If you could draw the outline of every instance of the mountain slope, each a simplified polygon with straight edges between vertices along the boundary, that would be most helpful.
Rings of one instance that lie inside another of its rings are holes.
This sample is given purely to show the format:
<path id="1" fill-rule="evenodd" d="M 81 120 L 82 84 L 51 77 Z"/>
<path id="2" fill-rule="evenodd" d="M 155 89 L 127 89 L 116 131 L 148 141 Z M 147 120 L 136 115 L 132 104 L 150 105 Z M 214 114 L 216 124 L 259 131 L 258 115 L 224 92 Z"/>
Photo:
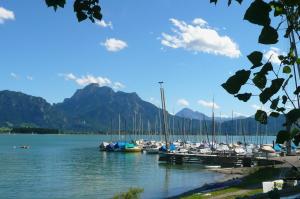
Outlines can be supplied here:
<path id="1" fill-rule="evenodd" d="M 11 125 L 16 126 L 26 125 L 33 126 L 48 127 L 57 126 L 62 127 L 62 122 L 58 122 L 57 117 L 59 117 L 61 114 L 54 110 L 52 106 L 47 101 L 40 97 L 36 97 L 24 94 L 20 92 L 17 92 L 5 90 L 6 91 L 0 91 L 0 124 L 3 126 Z"/>
<path id="2" fill-rule="evenodd" d="M 93 130 L 106 128 L 110 126 L 116 127 L 118 123 L 118 116 L 121 115 L 121 128 L 124 129 L 126 124 L 127 128 L 132 128 L 133 124 L 133 119 L 137 124 L 141 120 L 145 122 L 149 120 L 152 124 L 154 122 L 159 110 L 157 107 L 150 103 L 142 100 L 136 93 L 127 93 L 119 91 L 117 92 L 113 91 L 110 87 L 100 87 L 96 84 L 90 84 L 84 88 L 77 90 L 72 97 L 64 100 L 64 102 L 54 105 L 54 108 L 59 112 L 65 113 L 63 114 L 67 116 L 70 124 L 68 128 L 74 127 L 78 129 L 91 129 Z"/>
<path id="3" fill-rule="evenodd" d="M 199 111 L 194 111 L 188 108 L 183 108 L 183 109 L 176 113 L 176 116 L 190 119 L 201 120 L 210 120 L 211 118 L 202 113 L 198 112 Z"/>
<path id="4" fill-rule="evenodd" d="M 162 122 L 161 110 L 152 104 L 143 100 L 135 93 L 116 92 L 108 87 L 100 87 L 96 84 L 91 84 L 76 91 L 72 97 L 66 99 L 61 103 L 52 105 L 42 98 L 28 95 L 19 92 L 9 91 L 0 91 L 0 126 L 11 126 L 16 127 L 25 126 L 49 128 L 53 128 L 78 132 L 99 131 L 112 131 L 117 132 L 119 123 L 119 114 L 121 119 L 121 130 L 129 132 L 136 131 L 148 133 L 148 129 L 157 134 L 161 131 Z M 201 113 L 193 111 L 189 109 L 184 109 L 175 116 L 168 114 L 169 126 L 169 132 L 178 134 L 191 133 L 195 134 L 200 132 L 199 127 L 206 134 L 210 134 L 212 127 L 211 118 Z M 220 120 L 216 119 L 216 129 L 224 134 L 242 134 L 244 129 L 245 134 L 254 134 L 258 131 L 262 132 L 267 131 L 273 134 L 282 129 L 283 117 L 277 118 L 270 118 L 268 126 L 260 125 L 251 117 L 243 119 L 236 118 L 232 121 Z"/>

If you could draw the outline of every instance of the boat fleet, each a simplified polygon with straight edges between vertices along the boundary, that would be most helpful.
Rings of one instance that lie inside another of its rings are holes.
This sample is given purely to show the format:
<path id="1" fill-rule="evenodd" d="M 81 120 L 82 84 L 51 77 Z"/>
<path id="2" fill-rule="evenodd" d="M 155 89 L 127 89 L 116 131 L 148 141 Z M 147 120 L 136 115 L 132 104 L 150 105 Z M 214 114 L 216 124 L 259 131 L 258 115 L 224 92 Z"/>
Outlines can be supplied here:
<path id="1" fill-rule="evenodd" d="M 169 153 L 178 154 L 226 154 L 242 156 L 269 157 L 277 157 L 287 152 L 287 148 L 286 144 L 257 144 L 237 142 L 232 144 L 221 143 L 211 142 L 209 143 L 205 141 L 197 142 L 186 141 L 178 140 L 171 142 L 166 145 L 164 141 L 154 141 L 156 140 L 149 141 L 141 139 L 136 141 L 124 142 L 121 141 L 117 142 L 102 142 L 99 146 L 100 151 L 115 152 L 143 152 L 149 154 Z M 291 148 L 292 154 L 300 154 L 300 147 L 297 148 L 292 142 Z"/>
<path id="2" fill-rule="evenodd" d="M 162 103 L 162 132 L 160 140 L 153 140 L 137 139 L 129 142 L 125 141 L 109 142 L 102 142 L 99 146 L 100 151 L 113 152 L 133 153 L 142 152 L 149 154 L 160 154 L 159 160 L 173 162 L 171 161 L 180 162 L 201 162 L 205 161 L 210 164 L 210 162 L 231 165 L 245 165 L 252 166 L 253 159 L 258 160 L 266 160 L 278 157 L 288 153 L 291 154 L 300 154 L 300 148 L 297 148 L 293 143 L 277 144 L 274 143 L 270 144 L 263 144 L 261 141 L 260 144 L 246 141 L 246 138 L 244 133 L 243 142 L 239 141 L 235 142 L 228 142 L 228 138 L 226 135 L 226 142 L 218 141 L 218 137 L 215 133 L 214 106 L 212 113 L 212 128 L 211 137 L 207 134 L 207 139 L 201 139 L 201 141 L 197 142 L 188 141 L 179 139 L 171 142 L 168 131 L 167 113 L 165 103 L 165 99 L 164 90 L 162 86 L 163 82 L 159 82 L 161 86 L 160 90 Z M 121 140 L 120 133 L 120 114 L 119 117 L 119 140 Z M 275 158 L 274 161 L 269 161 L 268 164 L 275 164 Z M 186 135 L 184 131 L 182 135 Z M 164 139 L 162 139 L 162 135 L 164 135 Z"/>

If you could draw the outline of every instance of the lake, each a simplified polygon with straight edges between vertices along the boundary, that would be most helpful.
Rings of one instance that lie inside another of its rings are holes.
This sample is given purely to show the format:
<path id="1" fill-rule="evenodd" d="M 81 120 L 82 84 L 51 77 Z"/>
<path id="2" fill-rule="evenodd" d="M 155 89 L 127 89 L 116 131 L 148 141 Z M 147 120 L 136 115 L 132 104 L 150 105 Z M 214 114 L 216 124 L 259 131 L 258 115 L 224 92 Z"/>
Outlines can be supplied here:
<path id="1" fill-rule="evenodd" d="M 126 191 L 131 187 L 137 187 L 145 189 L 141 198 L 149 199 L 153 198 L 157 199 L 175 195 L 201 186 L 206 183 L 214 182 L 223 178 L 223 175 L 205 170 L 198 165 L 167 165 L 158 162 L 158 155 L 149 155 L 141 153 L 132 154 L 101 152 L 98 149 L 99 142 L 110 139 L 110 137 L 100 135 L 30 135 L 14 134 L 8 135 L 0 135 L 0 198 L 45 199 L 63 198 L 82 199 L 99 198 L 104 199 L 113 197 L 114 194 Z M 24 145 L 30 145 L 30 149 L 22 149 L 18 147 Z"/>

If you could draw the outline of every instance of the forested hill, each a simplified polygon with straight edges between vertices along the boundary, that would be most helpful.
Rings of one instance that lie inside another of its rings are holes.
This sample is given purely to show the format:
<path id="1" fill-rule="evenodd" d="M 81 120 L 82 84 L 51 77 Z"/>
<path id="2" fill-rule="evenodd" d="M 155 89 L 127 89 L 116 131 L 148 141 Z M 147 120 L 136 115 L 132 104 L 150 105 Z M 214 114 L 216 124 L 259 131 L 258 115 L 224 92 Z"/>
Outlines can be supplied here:
<path id="1" fill-rule="evenodd" d="M 96 84 L 91 84 L 76 91 L 74 95 L 60 103 L 54 104 L 48 103 L 45 99 L 28 95 L 20 92 L 8 91 L 0 91 L 0 127 L 29 127 L 50 128 L 64 130 L 70 130 L 78 132 L 102 131 L 107 132 L 117 131 L 119 124 L 119 115 L 120 117 L 121 131 L 136 131 L 147 133 L 150 129 L 151 133 L 160 132 L 161 126 L 161 113 L 159 108 L 152 104 L 143 100 L 135 93 L 127 93 L 120 91 L 115 91 L 109 87 L 101 87 Z M 270 133 L 275 134 L 281 127 L 283 119 L 280 117 L 277 119 L 272 118 L 269 122 L 268 126 L 261 126 L 256 123 L 253 118 L 237 118 L 233 120 L 222 121 L 218 121 L 216 125 L 219 133 L 237 134 L 241 134 L 242 132 L 255 134 L 258 131 L 262 131 L 266 130 Z M 173 116 L 168 114 L 170 132 L 180 133 L 184 132 L 189 133 L 199 133 L 201 127 L 201 132 L 211 132 L 211 120 L 208 116 L 202 121 L 182 115 L 178 116 Z"/>

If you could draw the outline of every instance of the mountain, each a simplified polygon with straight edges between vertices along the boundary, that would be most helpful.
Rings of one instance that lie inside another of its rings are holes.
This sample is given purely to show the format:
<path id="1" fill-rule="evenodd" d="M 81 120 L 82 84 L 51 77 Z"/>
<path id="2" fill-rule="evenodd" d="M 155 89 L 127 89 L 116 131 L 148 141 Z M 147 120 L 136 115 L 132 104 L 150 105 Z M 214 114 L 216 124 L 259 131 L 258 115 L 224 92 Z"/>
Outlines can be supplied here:
<path id="1" fill-rule="evenodd" d="M 61 114 L 54 109 L 47 101 L 40 97 L 36 97 L 24 94 L 20 92 L 17 92 L 5 90 L 0 92 L 0 126 L 30 126 L 49 127 L 56 126 L 61 127 L 62 123 L 57 119 Z"/>
<path id="2" fill-rule="evenodd" d="M 192 109 L 186 108 L 184 108 L 177 113 L 176 112 L 176 116 L 190 119 L 201 120 L 212 120 L 212 117 L 210 117 L 200 112 L 191 110 Z M 232 120 L 232 118 L 224 117 L 220 117 L 215 115 L 215 121 L 220 122 L 222 122 Z M 244 119 L 247 117 L 239 116 L 238 117 L 234 117 L 234 119 Z"/>
<path id="3" fill-rule="evenodd" d="M 81 89 L 78 89 L 70 98 L 66 98 L 63 102 L 52 105 L 42 98 L 28 95 L 20 92 L 10 91 L 0 91 L 0 127 L 31 127 L 52 128 L 77 132 L 91 132 L 102 131 L 109 132 L 113 131 L 117 133 L 119 124 L 119 114 L 120 116 L 120 125 L 122 131 L 133 132 L 141 132 L 148 133 L 150 129 L 152 134 L 161 132 L 162 127 L 161 120 L 162 122 L 161 110 L 152 104 L 143 100 L 135 93 L 127 93 L 120 91 L 116 92 L 109 87 L 101 87 L 97 84 L 91 84 Z M 178 134 L 191 133 L 195 134 L 200 132 L 210 134 L 212 130 L 212 123 L 211 118 L 199 112 L 196 112 L 189 109 L 184 109 L 175 115 L 175 116 L 168 114 L 169 132 Z M 281 115 L 279 118 L 270 118 L 268 125 L 258 125 L 254 118 L 236 118 L 225 121 L 224 118 L 220 119 L 216 118 L 216 128 L 219 133 L 234 134 L 240 134 L 244 131 L 247 134 L 256 134 L 257 131 L 263 132 L 267 131 L 273 134 L 282 128 L 283 118 Z"/>
<path id="4" fill-rule="evenodd" d="M 58 112 L 62 112 L 68 119 L 68 123 L 67 128 L 86 129 L 96 130 L 102 129 L 106 129 L 111 126 L 115 127 L 118 126 L 118 118 L 120 113 L 121 121 L 121 128 L 124 129 L 126 124 L 127 130 L 133 128 L 133 123 L 138 127 L 142 120 L 144 124 L 148 121 L 154 123 L 156 118 L 158 118 L 159 109 L 151 103 L 144 101 L 135 93 L 126 93 L 121 91 L 115 92 L 111 87 L 99 87 L 98 84 L 90 84 L 84 88 L 76 91 L 74 95 L 70 98 L 65 99 L 62 103 L 55 104 L 54 107 Z"/>
<path id="5" fill-rule="evenodd" d="M 183 109 L 176 113 L 176 116 L 190 119 L 201 120 L 211 120 L 211 118 L 200 112 L 191 110 L 192 109 L 187 108 L 183 108 Z"/>

